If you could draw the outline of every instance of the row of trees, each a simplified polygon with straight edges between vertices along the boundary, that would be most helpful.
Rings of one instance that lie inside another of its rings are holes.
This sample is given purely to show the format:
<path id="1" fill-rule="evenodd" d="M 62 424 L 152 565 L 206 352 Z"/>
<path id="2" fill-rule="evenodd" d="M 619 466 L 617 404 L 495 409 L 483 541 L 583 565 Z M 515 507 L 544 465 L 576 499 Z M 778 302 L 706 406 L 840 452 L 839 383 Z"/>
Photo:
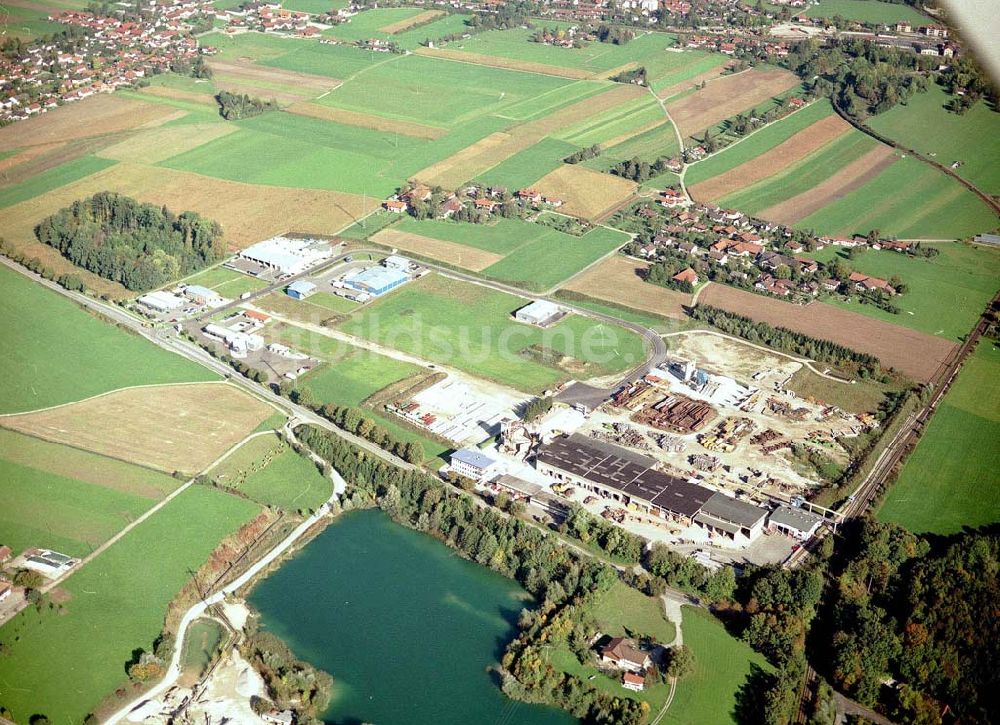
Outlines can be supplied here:
<path id="1" fill-rule="evenodd" d="M 87 291 L 80 275 L 69 273 L 58 274 L 44 263 L 39 257 L 29 257 L 12 246 L 5 239 L 0 239 L 0 254 L 20 264 L 35 273 L 50 281 L 55 282 L 67 290 L 81 292 Z"/>
<path id="2" fill-rule="evenodd" d="M 225 120 L 234 121 L 253 117 L 269 111 L 279 110 L 279 106 L 276 100 L 265 100 L 245 94 L 240 94 L 222 90 L 215 97 L 220 107 L 220 114 Z"/>
<path id="3" fill-rule="evenodd" d="M 226 252 L 220 224 L 191 211 L 176 215 L 166 208 L 139 202 L 132 198 L 111 192 L 102 192 L 76 202 L 41 221 L 35 228 L 35 236 L 43 243 L 55 248 L 76 265 L 135 290 L 148 290 L 194 272 L 222 258 Z"/>
<path id="4" fill-rule="evenodd" d="M 599 144 L 595 144 L 590 147 L 579 150 L 563 159 L 564 162 L 570 164 L 576 164 L 600 156 L 602 150 Z"/>
<path id="5" fill-rule="evenodd" d="M 635 35 L 635 31 L 621 26 L 614 26 L 602 24 L 597 27 L 594 34 L 600 42 L 609 43 L 617 45 L 624 45 L 634 39 Z"/>
<path id="6" fill-rule="evenodd" d="M 711 325 L 722 331 L 771 348 L 828 363 L 846 369 L 855 371 L 861 378 L 876 377 L 882 373 L 879 358 L 869 354 L 859 352 L 833 342 L 815 338 L 781 327 L 774 327 L 766 323 L 754 321 L 750 318 L 707 305 L 699 304 L 690 311 L 693 318 Z"/>

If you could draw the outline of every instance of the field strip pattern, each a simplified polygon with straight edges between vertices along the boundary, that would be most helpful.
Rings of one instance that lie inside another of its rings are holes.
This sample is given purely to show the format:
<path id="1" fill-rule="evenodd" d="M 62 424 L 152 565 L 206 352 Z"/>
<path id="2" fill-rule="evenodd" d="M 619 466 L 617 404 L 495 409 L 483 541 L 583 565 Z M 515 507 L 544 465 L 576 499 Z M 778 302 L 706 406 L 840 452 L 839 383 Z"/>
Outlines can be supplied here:
<path id="1" fill-rule="evenodd" d="M 415 178 L 427 184 L 452 187 L 479 176 L 516 153 L 533 145 L 546 136 L 600 113 L 642 93 L 636 86 L 619 85 L 602 93 L 571 104 L 541 118 L 521 124 L 508 132 L 495 132 L 459 152 L 416 173 Z"/>
<path id="2" fill-rule="evenodd" d="M 154 164 L 237 131 L 238 127 L 231 124 L 213 123 L 160 127 L 142 131 L 116 144 L 107 147 L 95 153 L 98 157 L 120 161 L 129 161 L 135 159 L 142 159 L 143 163 Z"/>
<path id="3" fill-rule="evenodd" d="M 885 364 L 916 380 L 925 382 L 933 378 L 939 367 L 954 351 L 956 344 L 943 338 L 933 336 L 819 302 L 799 305 L 718 284 L 710 284 L 701 293 L 699 302 L 723 309 L 778 327 L 783 327 L 819 339 L 828 340 L 855 350 L 875 355 Z"/>
<path id="4" fill-rule="evenodd" d="M 73 446 L 111 457 L 170 472 L 177 470 L 195 472 L 204 469 L 223 452 L 242 439 L 273 412 L 271 406 L 227 383 L 216 382 L 197 385 L 164 385 L 120 390 L 84 401 L 39 412 L 28 413 L 4 418 L 5 427 L 44 439 Z M 152 419 L 156 426 L 148 425 Z"/>
<path id="5" fill-rule="evenodd" d="M 729 194 L 744 189 L 773 176 L 788 168 L 853 128 L 838 115 L 831 115 L 813 124 L 757 157 L 740 165 L 729 171 L 687 188 L 693 197 L 700 200 L 716 200 Z"/>
<path id="6" fill-rule="evenodd" d="M 411 17 L 403 19 L 379 28 L 379 31 L 388 34 L 396 34 L 446 15 L 445 11 L 437 10 L 429 10 L 419 13 Z"/>
<path id="7" fill-rule="evenodd" d="M 561 199 L 564 203 L 561 209 L 564 213 L 592 220 L 598 219 L 608 214 L 634 195 L 638 185 L 620 177 L 592 170 L 579 165 L 565 164 L 536 181 L 535 187 L 545 196 Z"/>
<path id="8" fill-rule="evenodd" d="M 294 114 L 379 131 L 402 134 L 416 138 L 434 140 L 447 134 L 448 130 L 444 128 L 395 119 L 308 102 L 298 102 L 284 110 Z"/>
<path id="9" fill-rule="evenodd" d="M 792 225 L 821 209 L 843 198 L 877 176 L 896 161 L 893 148 L 880 144 L 860 158 L 841 168 L 820 184 L 785 201 L 763 210 L 759 213 L 760 217 L 788 225 Z"/>
<path id="10" fill-rule="evenodd" d="M 771 69 L 749 71 L 720 78 L 694 93 L 666 105 L 671 117 L 683 135 L 688 137 L 713 127 L 720 122 L 757 105 L 797 85 L 799 81 L 795 75 L 785 70 Z"/>
<path id="11" fill-rule="evenodd" d="M 549 65 L 543 63 L 506 58 L 502 57 L 448 49 L 419 47 L 414 52 L 419 55 L 423 55 L 453 61 L 499 68 L 581 80 L 603 77 L 603 73 L 595 73 L 586 70 Z"/>
<path id="12" fill-rule="evenodd" d="M 374 242 L 447 262 L 471 271 L 478 272 L 502 260 L 504 256 L 495 253 L 470 247 L 457 243 L 389 228 L 380 231 L 371 238 Z"/>

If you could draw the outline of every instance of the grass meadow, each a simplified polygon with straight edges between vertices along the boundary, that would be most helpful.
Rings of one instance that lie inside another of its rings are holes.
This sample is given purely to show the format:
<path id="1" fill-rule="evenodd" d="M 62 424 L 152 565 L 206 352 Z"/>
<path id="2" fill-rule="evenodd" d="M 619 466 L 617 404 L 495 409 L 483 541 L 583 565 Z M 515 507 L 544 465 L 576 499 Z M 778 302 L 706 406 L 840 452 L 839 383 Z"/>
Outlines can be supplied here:
<path id="1" fill-rule="evenodd" d="M 314 510 L 330 497 L 332 490 L 332 482 L 322 474 L 310 460 L 292 450 L 277 433 L 255 437 L 245 443 L 209 473 L 220 485 L 238 492 L 259 503 L 287 511 Z"/>
<path id="2" fill-rule="evenodd" d="M 925 155 L 933 156 L 940 164 L 949 165 L 957 161 L 962 163 L 954 172 L 973 183 L 988 194 L 1000 194 L 1000 145 L 988 141 L 1000 137 L 1000 114 L 990 109 L 985 101 L 980 101 L 963 116 L 947 111 L 944 107 L 950 96 L 940 87 L 933 84 L 927 92 L 916 94 L 903 105 L 898 105 L 886 112 L 868 119 L 867 124 L 876 131 Z"/>
<path id="3" fill-rule="evenodd" d="M 886 279 L 896 275 L 908 285 L 907 293 L 894 297 L 893 303 L 901 309 L 901 314 L 892 314 L 872 306 L 850 302 L 832 301 L 836 305 L 896 324 L 957 341 L 964 339 L 1000 286 L 1000 252 L 993 249 L 950 243 L 932 245 L 941 252 L 938 256 L 928 259 L 905 255 L 890 251 L 869 251 L 846 263 L 863 273 Z M 840 252 L 835 247 L 829 247 L 811 256 L 825 261 L 835 258 Z"/>
<path id="4" fill-rule="evenodd" d="M 966 362 L 953 386 L 939 405 L 916 448 L 907 461 L 877 514 L 879 520 L 899 524 L 916 533 L 954 534 L 967 528 L 1000 522 L 1000 454 L 996 445 L 1000 435 L 1000 348 L 985 338 Z"/>
<path id="5" fill-rule="evenodd" d="M 74 401 L 127 386 L 217 380 L 216 376 L 201 366 L 160 349 L 142 338 L 125 332 L 96 318 L 61 296 L 40 286 L 7 267 L 0 267 L 0 286 L 5 292 L 0 298 L 0 313 L 6 321 L 0 334 L 0 346 L 5 352 L 1 358 L 0 412 L 9 413 L 27 411 Z"/>
<path id="6" fill-rule="evenodd" d="M 200 567 L 220 541 L 258 513 L 259 505 L 213 488 L 197 486 L 188 489 L 67 580 L 60 588 L 64 592 L 62 608 L 27 609 L 0 628 L 0 639 L 6 644 L 6 655 L 0 659 L 0 682 L 4 683 L 3 703 L 15 720 L 26 722 L 33 714 L 44 714 L 53 722 L 79 722 L 107 695 L 127 682 L 125 667 L 136 648 L 150 650 L 162 627 L 168 603 L 190 579 L 190 571 Z"/>
<path id="7" fill-rule="evenodd" d="M 892 25 L 899 21 L 908 21 L 916 27 L 932 23 L 932 19 L 909 6 L 900 3 L 882 2 L 875 0 L 820 0 L 817 4 L 809 6 L 805 13 L 808 17 L 815 17 L 832 18 L 838 15 L 846 19 L 862 22 L 887 24 Z"/>
<path id="8" fill-rule="evenodd" d="M 694 671 L 678 683 L 674 700 L 663 721 L 675 725 L 700 725 L 704 723 L 737 723 L 736 711 L 739 691 L 754 671 L 772 671 L 771 667 L 762 656 L 754 652 L 749 646 L 730 635 L 719 621 L 706 611 L 685 605 L 682 609 L 684 644 L 692 650 L 695 661 Z"/>
<path id="9" fill-rule="evenodd" d="M 527 187 L 536 182 L 548 173 L 562 165 L 564 159 L 579 149 L 576 145 L 553 138 L 545 138 L 537 143 L 513 155 L 476 178 L 476 182 L 484 185 L 505 187 L 511 191 Z"/>
<path id="10" fill-rule="evenodd" d="M 342 330 L 399 350 L 525 391 L 535 393 L 572 377 L 590 377 L 621 372 L 639 363 L 645 357 L 644 344 L 640 337 L 624 329 L 593 322 L 580 316 L 569 316 L 546 330 L 513 321 L 513 312 L 528 303 L 521 298 L 433 275 L 402 287 L 356 313 L 339 326 Z"/>

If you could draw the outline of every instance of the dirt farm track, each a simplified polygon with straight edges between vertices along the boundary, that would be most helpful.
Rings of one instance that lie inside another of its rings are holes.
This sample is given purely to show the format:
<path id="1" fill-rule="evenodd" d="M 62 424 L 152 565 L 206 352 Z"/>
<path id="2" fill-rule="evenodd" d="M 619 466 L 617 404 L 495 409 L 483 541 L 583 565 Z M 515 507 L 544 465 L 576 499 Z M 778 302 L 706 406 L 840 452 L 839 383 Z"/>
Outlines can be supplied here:
<path id="1" fill-rule="evenodd" d="M 755 320 L 840 344 L 855 350 L 877 356 L 883 363 L 920 382 L 929 382 L 958 345 L 949 341 L 818 302 L 802 306 L 717 284 L 710 284 L 700 293 L 699 302 L 750 317 Z"/>

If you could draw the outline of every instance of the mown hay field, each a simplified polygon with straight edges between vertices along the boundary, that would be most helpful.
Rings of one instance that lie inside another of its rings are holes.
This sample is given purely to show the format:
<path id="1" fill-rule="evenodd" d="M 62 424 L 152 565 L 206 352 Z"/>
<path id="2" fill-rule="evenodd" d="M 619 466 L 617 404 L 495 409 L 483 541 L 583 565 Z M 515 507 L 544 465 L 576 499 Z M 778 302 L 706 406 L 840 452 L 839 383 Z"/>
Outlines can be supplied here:
<path id="1" fill-rule="evenodd" d="M 617 255 L 602 262 L 570 282 L 564 289 L 599 300 L 641 311 L 672 318 L 685 319 L 683 306 L 690 303 L 691 295 L 647 283 L 642 278 L 649 266 Z"/>
<path id="2" fill-rule="evenodd" d="M 561 199 L 564 203 L 560 210 L 568 214 L 591 220 L 596 220 L 612 212 L 635 194 L 638 185 L 623 178 L 591 170 L 581 166 L 567 164 L 551 172 L 537 182 L 536 187 L 545 196 Z"/>
<path id="3" fill-rule="evenodd" d="M 116 95 L 100 94 L 62 107 L 56 112 L 48 113 L 0 128 L 0 152 L 35 145 L 62 142 L 158 125 L 178 117 L 178 111 L 160 105 L 127 99 Z"/>
<path id="4" fill-rule="evenodd" d="M 115 391 L 80 402 L 36 412 L 3 418 L 5 427 L 52 441 L 72 445 L 92 452 L 170 472 L 179 471 L 192 474 L 202 470 L 253 430 L 274 411 L 271 407 L 226 382 L 142 387 Z"/>

